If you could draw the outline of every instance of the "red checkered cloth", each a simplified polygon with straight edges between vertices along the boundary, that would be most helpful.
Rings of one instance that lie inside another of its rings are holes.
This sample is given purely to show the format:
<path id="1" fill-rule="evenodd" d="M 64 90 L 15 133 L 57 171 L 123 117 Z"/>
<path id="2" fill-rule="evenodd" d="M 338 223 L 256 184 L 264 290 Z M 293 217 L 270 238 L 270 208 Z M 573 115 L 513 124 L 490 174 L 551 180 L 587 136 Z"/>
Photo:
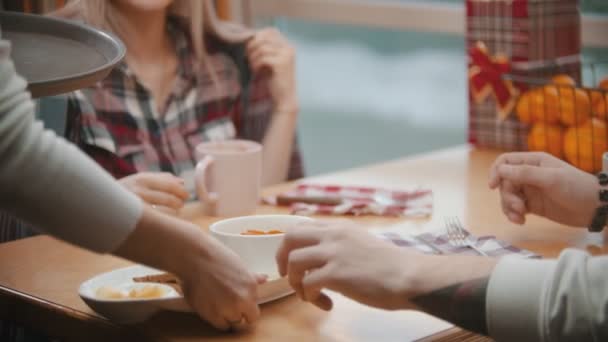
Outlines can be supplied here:
<path id="1" fill-rule="evenodd" d="M 431 215 L 433 210 L 433 194 L 431 190 L 422 188 L 411 190 L 391 190 L 379 188 L 350 186 L 307 184 L 299 184 L 295 189 L 282 194 L 288 196 L 311 197 L 326 197 L 342 199 L 342 203 L 337 205 L 323 205 L 304 203 L 295 203 L 291 205 L 292 214 L 307 215 L 319 214 L 324 215 L 369 215 L 415 217 L 426 217 Z M 277 205 L 277 197 L 268 197 L 263 200 L 268 204 Z"/>
<path id="2" fill-rule="evenodd" d="M 437 254 L 437 252 L 419 240 L 421 239 L 437 248 L 442 254 L 479 255 L 472 248 L 466 247 L 455 247 L 450 244 L 446 232 L 432 233 L 426 233 L 415 235 L 409 232 L 396 231 L 384 232 L 379 230 L 373 232 L 374 235 L 387 240 L 398 246 L 415 248 L 421 252 L 429 254 Z M 473 238 L 476 247 L 492 257 L 497 257 L 509 255 L 517 255 L 526 258 L 541 258 L 541 256 L 533 252 L 516 247 L 504 241 L 498 239 L 494 236 L 483 236 L 481 237 Z M 471 236 L 471 234 L 466 230 L 464 235 Z"/>

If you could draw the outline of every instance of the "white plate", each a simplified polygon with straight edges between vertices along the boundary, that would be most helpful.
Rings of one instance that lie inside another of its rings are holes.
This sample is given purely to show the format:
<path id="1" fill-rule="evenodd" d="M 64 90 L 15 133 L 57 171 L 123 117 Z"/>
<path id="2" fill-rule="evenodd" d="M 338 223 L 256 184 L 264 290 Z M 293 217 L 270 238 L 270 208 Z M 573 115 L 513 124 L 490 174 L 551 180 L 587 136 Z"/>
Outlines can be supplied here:
<path id="1" fill-rule="evenodd" d="M 115 299 L 117 300 L 98 298 L 95 294 L 100 287 L 107 286 L 119 289 L 130 288 L 139 286 L 146 283 L 134 283 L 133 278 L 147 275 L 158 274 L 163 272 L 152 268 L 140 265 L 136 265 L 119 269 L 98 275 L 82 283 L 79 289 L 79 295 L 92 310 L 118 323 L 131 324 L 144 321 L 160 311 L 165 310 L 184 312 L 193 312 L 183 297 L 167 285 L 167 293 L 163 298 L 145 299 Z M 258 304 L 267 303 L 294 293 L 286 278 L 272 277 L 271 275 L 270 280 L 258 286 Z"/>

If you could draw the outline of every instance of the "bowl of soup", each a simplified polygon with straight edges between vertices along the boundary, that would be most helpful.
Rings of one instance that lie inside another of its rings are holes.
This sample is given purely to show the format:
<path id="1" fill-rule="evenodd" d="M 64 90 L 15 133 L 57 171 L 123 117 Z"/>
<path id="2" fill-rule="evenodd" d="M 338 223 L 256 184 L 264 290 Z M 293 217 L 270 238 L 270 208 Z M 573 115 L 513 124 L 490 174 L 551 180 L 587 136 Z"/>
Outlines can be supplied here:
<path id="1" fill-rule="evenodd" d="M 212 235 L 230 249 L 234 251 L 243 261 L 250 271 L 261 274 L 267 275 L 271 278 L 278 277 L 278 271 L 275 256 L 277 251 L 283 240 L 286 233 L 295 229 L 301 229 L 300 224 L 314 221 L 311 218 L 302 216 L 288 215 L 259 215 L 257 216 L 248 216 L 232 218 L 219 221 L 210 226 L 210 231 Z"/>

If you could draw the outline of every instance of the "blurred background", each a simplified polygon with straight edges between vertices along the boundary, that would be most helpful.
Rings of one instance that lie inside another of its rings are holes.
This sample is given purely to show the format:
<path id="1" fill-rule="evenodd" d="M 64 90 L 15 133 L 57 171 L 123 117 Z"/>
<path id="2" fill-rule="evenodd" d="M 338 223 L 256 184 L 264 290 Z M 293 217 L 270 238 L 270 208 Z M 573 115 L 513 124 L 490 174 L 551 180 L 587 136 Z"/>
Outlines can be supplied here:
<path id="1" fill-rule="evenodd" d="M 315 1 L 282 0 L 282 5 L 272 1 L 260 1 L 278 9 L 271 10 L 258 3 L 261 12 L 268 11 L 279 14 L 270 16 L 254 15 L 257 25 L 273 24 L 283 31 L 297 48 L 298 81 L 301 110 L 299 130 L 308 175 L 312 175 L 406 156 L 466 142 L 467 116 L 466 61 L 464 37 L 464 0 L 436 0 L 432 1 L 394 0 L 389 1 L 367 0 L 327 1 L 335 4 L 324 10 L 344 10 L 345 14 L 335 13 L 324 14 L 320 5 L 317 13 L 297 4 L 290 8 L 289 3 L 303 3 Z M 608 21 L 608 0 L 581 0 L 583 15 L 584 61 L 608 61 L 608 30 L 601 36 L 590 34 L 592 30 Z M 372 17 L 361 25 L 347 23 L 351 20 L 341 18 L 350 12 L 349 3 L 358 5 L 370 3 L 377 7 L 385 6 L 390 10 L 425 14 L 422 18 L 403 17 L 404 22 L 394 22 L 395 18 Z M 462 14 L 460 21 L 454 15 Z M 256 0 L 252 0 L 254 13 Z"/>
<path id="2" fill-rule="evenodd" d="M 280 29 L 293 43 L 297 50 L 297 73 L 301 110 L 299 121 L 299 134 L 308 176 L 406 156 L 445 147 L 466 143 L 467 114 L 466 61 L 464 34 L 465 22 L 464 0 L 215 0 L 221 17 L 257 26 L 273 25 Z M 582 28 L 585 61 L 608 61 L 608 0 L 580 0 L 583 15 Z M 65 124 L 63 102 L 56 98 L 47 98 L 39 102 L 40 112 L 47 126 L 61 133 Z M 45 13 L 65 4 L 66 0 L 0 0 L 0 5 L 12 9 Z"/>

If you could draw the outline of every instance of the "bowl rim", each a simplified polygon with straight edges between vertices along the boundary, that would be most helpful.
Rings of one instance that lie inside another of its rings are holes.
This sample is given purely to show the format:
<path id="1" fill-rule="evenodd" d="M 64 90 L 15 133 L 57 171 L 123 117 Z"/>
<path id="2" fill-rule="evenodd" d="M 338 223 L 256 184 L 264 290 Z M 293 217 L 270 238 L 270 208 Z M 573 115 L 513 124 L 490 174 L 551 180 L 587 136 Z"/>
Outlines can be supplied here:
<path id="1" fill-rule="evenodd" d="M 283 237 L 286 233 L 276 234 L 254 235 L 244 235 L 240 234 L 223 232 L 217 230 L 217 225 L 224 223 L 229 223 L 233 221 L 238 221 L 250 219 L 259 219 L 278 218 L 278 217 L 299 219 L 300 220 L 309 222 L 313 222 L 315 220 L 313 218 L 306 216 L 297 215 L 281 214 L 268 214 L 266 215 L 256 215 L 242 216 L 224 219 L 215 222 L 209 226 L 209 231 L 213 234 L 230 237 L 237 237 L 249 239 L 254 238 L 276 238 Z"/>

